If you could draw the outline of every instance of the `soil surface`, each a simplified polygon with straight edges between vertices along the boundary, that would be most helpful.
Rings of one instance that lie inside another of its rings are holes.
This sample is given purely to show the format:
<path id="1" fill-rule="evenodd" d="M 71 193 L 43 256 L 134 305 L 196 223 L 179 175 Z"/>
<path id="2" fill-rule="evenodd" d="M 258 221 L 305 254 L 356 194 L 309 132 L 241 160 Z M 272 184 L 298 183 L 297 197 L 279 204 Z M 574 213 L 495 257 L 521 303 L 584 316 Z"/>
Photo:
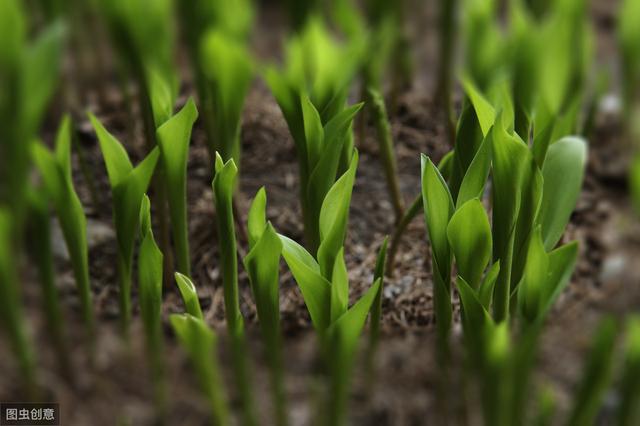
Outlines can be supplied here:
<path id="1" fill-rule="evenodd" d="M 110 191 L 98 143 L 86 118 L 76 121 L 83 158 L 96 189 L 93 198 L 88 181 L 81 171 L 79 155 L 74 155 L 74 179 L 89 220 L 90 262 L 93 295 L 98 323 L 96 359 L 92 366 L 87 358 L 75 285 L 59 228 L 53 223 L 58 289 L 66 318 L 73 380 L 61 376 L 41 311 L 40 292 L 32 270 L 26 265 L 23 293 L 30 329 L 37 347 L 40 374 L 47 399 L 60 403 L 64 425 L 154 424 L 154 406 L 140 319 L 136 310 L 130 344 L 124 345 L 118 333 L 118 317 L 115 238 L 110 208 Z M 549 316 L 542 340 L 536 381 L 552 386 L 558 393 L 562 406 L 566 407 L 580 371 L 584 354 L 599 318 L 608 312 L 617 316 L 640 309 L 640 267 L 634 260 L 640 255 L 640 226 L 630 213 L 625 181 L 625 150 L 616 113 L 600 111 L 590 142 L 590 153 L 584 188 L 564 240 L 580 241 L 580 260 L 569 286 Z M 377 382 L 370 386 L 359 369 L 354 381 L 351 409 L 353 425 L 413 425 L 434 423 L 437 370 L 433 360 L 434 338 L 430 252 L 421 215 L 410 225 L 397 254 L 394 275 L 384 281 L 382 337 L 375 363 Z M 279 232 L 301 242 L 302 236 L 296 157 L 291 138 L 278 106 L 262 82 L 257 81 L 247 98 L 243 121 L 241 174 L 237 202 L 244 224 L 250 201 L 261 186 L 267 187 L 268 217 Z M 188 167 L 189 227 L 193 273 L 207 320 L 219 333 L 221 362 L 231 389 L 223 304 L 211 182 L 212 173 L 200 122 L 194 129 Z M 385 235 L 393 233 L 394 217 L 382 171 L 373 126 L 366 122 L 364 139 L 356 142 L 361 156 L 352 201 L 345 251 L 353 301 L 371 284 L 376 254 Z M 449 149 L 444 120 L 429 94 L 434 70 L 432 53 L 427 48 L 416 55 L 417 81 L 401 93 L 391 119 L 402 190 L 408 204 L 419 192 L 420 153 L 426 153 L 437 162 Z M 285 338 L 286 385 L 292 425 L 310 425 L 318 386 L 318 365 L 315 336 L 299 290 L 283 263 L 281 279 L 281 315 Z M 205 425 L 208 411 L 185 355 L 178 346 L 167 321 L 169 314 L 185 310 L 176 289 L 167 289 L 163 309 L 170 404 L 166 425 Z M 124 142 L 135 164 L 146 152 L 136 114 L 129 117 L 117 88 L 109 85 L 109 102 L 93 108 L 106 127 Z M 240 271 L 241 307 L 246 319 L 262 425 L 270 422 L 268 377 L 246 273 Z M 0 340 L 0 402 L 19 399 L 19 377 L 5 341 Z M 278 49 L 283 31 L 267 31 L 281 19 L 268 10 L 263 15 L 255 45 L 260 55 Z M 611 61 L 611 14 L 608 8 L 594 7 L 594 21 L 599 40 L 604 40 L 600 60 Z M 56 126 L 53 117 L 45 126 L 44 139 L 50 142 Z M 459 357 L 460 325 L 454 325 L 454 355 Z M 422 22 L 434 22 L 428 9 L 421 16 Z M 180 103 L 194 90 L 186 83 Z M 419 41 L 424 35 L 419 27 L 411 35 Z M 240 252 L 246 251 L 246 241 L 240 240 Z M 138 303 L 134 288 L 134 308 Z"/>

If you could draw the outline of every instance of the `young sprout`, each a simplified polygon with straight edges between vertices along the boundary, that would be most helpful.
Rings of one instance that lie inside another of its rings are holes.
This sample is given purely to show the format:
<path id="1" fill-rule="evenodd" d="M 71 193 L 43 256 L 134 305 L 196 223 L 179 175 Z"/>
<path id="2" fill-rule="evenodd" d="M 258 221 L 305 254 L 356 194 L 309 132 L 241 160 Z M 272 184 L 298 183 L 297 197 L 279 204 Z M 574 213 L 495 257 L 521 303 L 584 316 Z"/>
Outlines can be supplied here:
<path id="1" fill-rule="evenodd" d="M 64 321 L 61 310 L 58 293 L 55 283 L 51 236 L 49 197 L 45 190 L 31 190 L 28 195 L 30 211 L 28 218 L 27 247 L 35 261 L 42 288 L 42 297 L 47 329 L 56 353 L 57 360 L 62 372 L 67 379 L 71 379 L 73 372 L 71 365 L 64 328 Z"/>
<path id="2" fill-rule="evenodd" d="M 620 394 L 621 400 L 617 417 L 617 424 L 620 426 L 631 426 L 640 422 L 640 317 L 633 315 L 626 321 L 625 355 L 624 368 L 622 372 L 620 388 Z"/>
<path id="3" fill-rule="evenodd" d="M 0 315 L 2 319 L 2 323 L 16 357 L 22 378 L 27 392 L 33 397 L 37 391 L 34 351 L 28 337 L 26 327 L 27 323 L 23 314 L 18 277 L 17 265 L 13 260 L 12 228 L 14 224 L 11 213 L 6 208 L 0 208 Z"/>
<path id="4" fill-rule="evenodd" d="M 178 76 L 173 64 L 174 48 L 173 2 L 169 0 L 106 0 L 99 3 L 115 48 L 123 83 L 130 77 L 134 80 L 138 91 L 137 101 L 143 124 L 145 142 L 149 151 L 158 145 L 156 130 L 172 116 L 179 87 Z M 164 254 L 164 277 L 167 281 L 173 271 L 173 255 L 170 244 L 170 227 L 167 212 L 167 198 L 164 165 L 162 160 L 155 171 L 153 198 L 158 221 L 160 246 Z M 134 109 L 129 105 L 130 110 Z"/>
<path id="5" fill-rule="evenodd" d="M 210 405 L 212 422 L 216 426 L 223 426 L 229 424 L 229 418 L 227 405 L 219 367 L 216 356 L 217 336 L 207 325 L 202 318 L 195 317 L 188 314 L 174 314 L 170 316 L 170 321 L 174 331 L 180 343 L 188 354 L 194 367 L 200 386 Z"/>
<path id="6" fill-rule="evenodd" d="M 240 127 L 243 104 L 253 76 L 253 61 L 247 47 L 241 42 L 219 30 L 212 30 L 204 35 L 200 55 L 200 60 L 211 100 L 213 119 L 213 139 L 208 141 L 211 155 L 217 151 L 225 161 L 231 159 L 238 165 L 240 164 Z"/>
<path id="7" fill-rule="evenodd" d="M 240 309 L 238 290 L 238 278 L 237 251 L 233 210 L 233 192 L 235 187 L 238 170 L 232 158 L 225 163 L 220 155 L 216 153 L 215 176 L 212 183 L 216 213 L 216 220 L 220 250 L 220 259 L 224 296 L 225 312 L 230 340 L 234 372 L 241 400 L 245 425 L 257 425 L 257 419 L 254 407 L 249 371 L 243 318 Z"/>
<path id="8" fill-rule="evenodd" d="M 282 72 L 270 67 L 267 71 L 265 78 L 282 111 L 296 146 L 300 179 L 300 194 L 305 236 L 305 247 L 314 253 L 319 245 L 318 220 L 320 206 L 327 192 L 338 176 L 348 169 L 353 152 L 352 120 L 362 105 L 360 104 L 345 108 L 350 83 L 359 65 L 363 47 L 360 39 L 347 46 L 341 46 L 334 42 L 319 19 L 311 19 L 303 32 L 291 40 L 287 47 L 285 68 Z"/>
<path id="9" fill-rule="evenodd" d="M 344 256 L 344 243 L 351 195 L 359 155 L 355 152 L 348 170 L 331 188 L 323 202 L 320 212 L 320 244 L 316 258 L 296 242 L 282 235 L 283 256 L 299 287 L 308 310 L 314 327 L 319 337 L 323 358 L 329 377 L 329 388 L 327 406 L 327 421 L 331 424 L 341 425 L 346 423 L 349 384 L 357 343 L 367 317 L 380 290 L 381 280 L 377 279 L 356 304 L 349 308 L 349 281 Z"/>
<path id="10" fill-rule="evenodd" d="M 95 329 L 89 273 L 86 217 L 80 200 L 73 186 L 71 164 L 71 145 L 72 131 L 70 118 L 65 116 L 59 127 L 55 143 L 55 152 L 51 152 L 43 145 L 39 143 L 32 145 L 32 157 L 42 176 L 45 189 L 55 208 L 70 256 L 77 288 L 81 303 L 83 318 L 88 339 L 93 342 Z"/>
<path id="11" fill-rule="evenodd" d="M 153 175 L 160 153 L 157 147 L 153 149 L 141 163 L 134 168 L 125 150 L 118 140 L 106 130 L 96 117 L 90 114 L 90 118 L 97 135 L 106 166 L 113 198 L 113 212 L 118 248 L 118 258 L 117 263 L 120 291 L 119 298 L 121 318 L 121 324 L 123 332 L 127 337 L 131 316 L 131 282 L 133 251 L 139 223 L 141 202 Z"/>
<path id="12" fill-rule="evenodd" d="M 140 211 L 140 235 L 141 239 L 138 257 L 138 276 L 140 308 L 144 328 L 147 351 L 150 362 L 150 368 L 155 390 L 155 396 L 159 417 L 163 416 L 166 410 L 164 379 L 164 361 L 162 356 L 163 346 L 163 335 L 161 319 L 162 299 L 162 274 L 163 256 L 154 239 L 151 227 L 150 200 L 145 194 L 142 200 Z"/>
<path id="13" fill-rule="evenodd" d="M 187 208 L 187 193 L 186 189 L 188 152 L 192 128 L 198 114 L 195 104 L 190 97 L 183 109 L 169 119 L 157 129 L 157 138 L 165 173 L 164 177 L 166 181 L 172 233 L 177 257 L 177 271 L 190 276 L 190 261 L 188 237 Z"/>
<path id="14" fill-rule="evenodd" d="M 205 319 L 204 318 L 199 301 L 196 288 L 192 281 L 186 276 L 176 271 L 175 275 L 175 279 L 185 305 L 186 312 L 194 317 L 201 319 Z"/>
<path id="15" fill-rule="evenodd" d="M 607 317 L 600 322 L 596 330 L 582 375 L 581 379 L 574 397 L 573 404 L 567 424 L 569 426 L 576 426 L 594 424 L 605 393 L 610 383 L 613 366 L 613 360 L 617 330 L 616 322 L 613 318 Z"/>
<path id="16" fill-rule="evenodd" d="M 219 58 L 203 54 L 204 34 L 217 33 L 226 40 L 231 40 L 232 45 L 242 45 L 242 51 L 246 50 L 241 41 L 246 40 L 252 26 L 254 11 L 250 0 L 236 0 L 231 2 L 213 1 L 181 1 L 177 3 L 181 24 L 181 28 L 189 55 L 191 69 L 198 96 L 198 105 L 201 112 L 200 118 L 202 122 L 213 163 L 215 159 L 215 149 L 217 141 L 221 140 L 220 135 L 216 133 L 216 125 L 220 129 L 225 127 L 224 120 L 219 120 L 214 112 L 216 107 L 212 91 L 213 85 L 208 82 L 205 70 L 205 64 L 212 61 L 217 62 L 224 62 Z M 237 101 L 241 105 L 244 97 Z"/>
<path id="17" fill-rule="evenodd" d="M 272 225 L 266 221 L 266 192 L 264 187 L 258 191 L 249 211 L 248 223 L 249 239 L 249 252 L 244 259 L 244 266 L 248 273 L 255 301 L 263 339 L 267 350 L 267 356 L 271 372 L 272 379 L 274 405 L 276 413 L 276 424 L 282 426 L 288 424 L 285 397 L 284 377 L 282 354 L 282 341 L 280 325 L 279 302 L 279 263 L 282 250 L 282 243 Z"/>
<path id="18" fill-rule="evenodd" d="M 6 208 L 13 217 L 12 240 L 16 241 L 12 253 L 20 253 L 19 243 L 26 211 L 26 198 L 32 144 L 49 101 L 54 92 L 59 81 L 60 60 L 65 34 L 65 27 L 60 21 L 46 26 L 32 42 L 28 40 L 29 26 L 23 10 L 23 2 L 16 0 L 5 0 L 0 5 L 0 94 L 0 154 L 0 207 Z"/>

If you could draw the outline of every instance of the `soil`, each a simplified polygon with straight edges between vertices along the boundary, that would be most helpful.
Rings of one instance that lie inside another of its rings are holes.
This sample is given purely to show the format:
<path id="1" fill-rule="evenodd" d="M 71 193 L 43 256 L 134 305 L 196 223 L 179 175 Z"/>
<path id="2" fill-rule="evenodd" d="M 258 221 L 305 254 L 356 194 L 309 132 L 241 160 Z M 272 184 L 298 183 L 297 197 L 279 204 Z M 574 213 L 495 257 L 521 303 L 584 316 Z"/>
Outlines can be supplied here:
<path id="1" fill-rule="evenodd" d="M 115 238 L 111 222 L 110 191 L 99 147 L 87 119 L 76 121 L 81 148 L 96 188 L 97 205 L 81 172 L 78 155 L 74 155 L 74 179 L 89 219 L 91 281 L 98 324 L 97 356 L 93 366 L 87 359 L 75 285 L 59 232 L 54 234 L 58 286 L 65 316 L 74 378 L 71 382 L 60 375 L 41 311 L 41 299 L 34 273 L 25 263 L 24 297 L 26 314 L 37 350 L 39 371 L 46 398 L 60 403 L 64 425 L 155 424 L 155 413 L 140 321 L 136 311 L 129 346 L 124 345 L 118 333 L 118 319 Z M 640 310 L 640 267 L 634 260 L 640 255 L 640 226 L 631 214 L 625 186 L 625 150 L 617 114 L 600 113 L 590 143 L 590 153 L 584 188 L 564 239 L 580 241 L 579 263 L 569 286 L 549 316 L 542 339 L 536 381 L 554 387 L 565 410 L 575 384 L 595 325 L 603 314 L 623 315 Z M 377 383 L 369 387 L 360 369 L 355 377 L 351 405 L 351 421 L 357 425 L 414 425 L 435 423 L 435 392 L 438 374 L 433 358 L 434 338 L 430 250 L 421 216 L 410 225 L 397 254 L 395 275 L 385 280 L 381 341 L 375 364 Z M 251 197 L 264 185 L 268 195 L 268 218 L 280 232 L 298 241 L 302 239 L 296 159 L 293 143 L 278 106 L 262 82 L 256 82 L 248 97 L 243 119 L 241 177 L 237 200 L 244 224 Z M 220 334 L 220 354 L 226 382 L 230 384 L 223 304 L 211 183 L 211 172 L 201 124 L 195 124 L 188 166 L 189 227 L 193 273 L 207 320 Z M 364 140 L 357 141 L 360 159 L 351 207 L 349 231 L 345 249 L 353 300 L 371 284 L 376 254 L 385 235 L 393 233 L 394 217 L 378 155 L 374 128 L 367 122 Z M 401 93 L 391 119 L 402 191 L 408 204 L 419 191 L 420 153 L 426 153 L 437 162 L 449 149 L 443 116 L 429 95 L 433 71 L 433 57 L 426 48 L 417 61 L 417 81 Z M 286 385 L 292 425 L 311 425 L 315 395 L 318 385 L 316 340 L 299 290 L 283 263 L 281 279 L 281 315 L 285 338 Z M 206 425 L 207 405 L 200 395 L 186 356 L 178 346 L 167 322 L 169 313 L 184 311 L 178 292 L 168 289 L 163 305 L 170 404 L 166 425 Z M 241 305 L 247 324 L 256 391 L 263 425 L 270 422 L 268 377 L 257 326 L 255 310 L 245 272 L 240 271 Z M 108 103 L 93 107 L 99 118 L 126 146 L 135 164 L 146 153 L 140 130 L 122 106 L 117 86 L 111 86 Z M 5 341 L 0 339 L 0 402 L 20 399 L 19 377 Z M 610 61 L 612 45 L 609 8 L 595 7 L 594 18 L 599 40 L 604 40 L 600 60 Z M 256 37 L 256 51 L 264 53 L 278 46 L 283 32 L 266 30 L 282 20 L 267 10 L 259 31 L 266 37 Z M 52 118 L 45 126 L 43 138 L 50 141 L 57 122 Z M 458 323 L 454 328 L 454 353 L 462 334 Z M 181 104 L 194 90 L 187 84 L 182 89 Z M 433 16 L 426 10 L 422 19 L 433 23 Z M 246 241 L 240 241 L 241 250 L 246 249 Z M 417 29 L 412 37 L 423 37 Z"/>

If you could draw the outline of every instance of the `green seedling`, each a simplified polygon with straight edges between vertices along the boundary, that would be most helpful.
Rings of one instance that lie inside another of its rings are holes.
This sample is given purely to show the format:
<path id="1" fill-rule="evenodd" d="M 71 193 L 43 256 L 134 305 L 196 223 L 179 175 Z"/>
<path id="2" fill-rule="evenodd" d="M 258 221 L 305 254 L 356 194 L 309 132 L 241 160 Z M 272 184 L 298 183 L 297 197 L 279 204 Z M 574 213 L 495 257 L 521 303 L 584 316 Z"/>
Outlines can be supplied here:
<path id="1" fill-rule="evenodd" d="M 186 312 L 192 316 L 199 319 L 204 319 L 204 318 L 199 301 L 196 288 L 192 281 L 186 276 L 176 271 L 175 275 L 175 279 L 185 305 Z"/>
<path id="2" fill-rule="evenodd" d="M 140 245 L 138 257 L 138 276 L 140 307 L 151 373 L 155 390 L 155 396 L 159 418 L 165 414 L 166 396 L 164 380 L 163 339 L 163 334 L 161 318 L 162 304 L 162 274 L 163 256 L 154 239 L 151 225 L 150 200 L 145 194 L 142 200 L 140 211 Z"/>
<path id="3" fill-rule="evenodd" d="M 282 111 L 296 146 L 300 179 L 300 196 L 305 234 L 305 246 L 312 252 L 316 251 L 319 243 L 318 222 L 319 209 L 325 195 L 338 176 L 348 169 L 353 153 L 353 136 L 351 128 L 353 118 L 360 108 L 361 104 L 345 108 L 350 83 L 358 68 L 363 47 L 362 43 L 353 43 L 345 46 L 337 45 L 319 19 L 312 19 L 303 32 L 291 40 L 287 47 L 285 69 L 278 72 L 273 66 L 267 69 L 265 78 Z"/>
<path id="4" fill-rule="evenodd" d="M 225 163 L 220 155 L 216 153 L 215 174 L 212 185 L 216 212 L 216 220 L 220 249 L 220 259 L 224 296 L 225 312 L 230 340 L 234 371 L 241 400 L 245 425 L 256 425 L 257 421 L 251 388 L 243 318 L 240 310 L 238 288 L 238 278 L 237 251 L 233 210 L 233 196 L 238 170 L 232 158 Z"/>
<path id="5" fill-rule="evenodd" d="M 358 339 L 381 286 L 379 278 L 373 284 L 355 305 L 348 307 L 349 293 L 348 275 L 344 259 L 344 241 L 352 189 L 355 177 L 358 156 L 355 152 L 349 170 L 332 186 L 323 203 L 320 212 L 320 244 L 316 258 L 299 244 L 285 236 L 281 236 L 283 244 L 283 256 L 296 281 L 301 292 L 320 342 L 322 353 L 329 379 L 328 404 L 326 419 L 330 424 L 345 424 L 349 384 Z"/>
<path id="6" fill-rule="evenodd" d="M 212 423 L 216 426 L 223 426 L 229 424 L 228 409 L 219 367 L 216 356 L 217 336 L 207 325 L 202 318 L 195 317 L 188 314 L 173 314 L 170 318 L 171 325 L 180 343 L 189 356 L 197 376 L 199 384 L 210 405 Z"/>
<path id="7" fill-rule="evenodd" d="M 14 226 L 11 213 L 6 208 L 0 208 L 0 301 L 1 307 L 0 312 L 3 327 L 8 335 L 11 347 L 17 359 L 19 369 L 27 391 L 31 396 L 35 396 L 37 391 L 35 358 L 33 349 L 26 330 L 27 323 L 23 313 L 17 269 L 17 265 L 13 261 L 12 226 Z"/>
<path id="8" fill-rule="evenodd" d="M 217 151 L 225 161 L 231 159 L 238 165 L 240 164 L 240 133 L 241 115 L 244 101 L 252 80 L 254 69 L 253 61 L 245 44 L 220 30 L 212 30 L 204 35 L 200 53 L 200 61 L 210 97 L 213 117 L 213 139 L 208 141 L 211 155 Z"/>
<path id="9" fill-rule="evenodd" d="M 71 166 L 71 141 L 72 135 L 71 121 L 67 115 L 62 121 L 58 130 L 55 143 L 55 152 L 50 151 L 40 143 L 33 144 L 32 157 L 42 176 L 45 189 L 55 208 L 70 256 L 77 288 L 80 297 L 83 317 L 88 338 L 93 342 L 95 325 L 90 284 L 88 256 L 86 217 L 82 205 L 73 185 Z"/>
<path id="10" fill-rule="evenodd" d="M 596 330 L 586 362 L 584 366 L 582 377 L 575 394 L 571 411 L 567 422 L 567 426 L 576 426 L 594 424 L 606 391 L 610 383 L 613 366 L 613 360 L 617 330 L 616 321 L 608 317 L 603 319 Z"/>
<path id="11" fill-rule="evenodd" d="M 248 273 L 256 305 L 262 336 L 265 343 L 268 362 L 271 370 L 274 406 L 276 413 L 276 425 L 284 425 L 288 424 L 285 400 L 285 394 L 279 307 L 279 263 L 282 250 L 282 244 L 274 228 L 266 219 L 266 190 L 261 187 L 250 207 L 247 228 L 249 232 L 249 252 L 244 259 L 244 266 Z"/>
<path id="12" fill-rule="evenodd" d="M 254 11 L 250 0 L 237 0 L 232 2 L 218 1 L 181 1 L 177 3 L 181 24 L 181 28 L 188 50 L 192 73 L 198 96 L 198 103 L 211 157 L 213 164 L 215 159 L 215 148 L 218 140 L 223 140 L 217 132 L 226 127 L 230 128 L 234 125 L 226 125 L 224 120 L 219 120 L 214 112 L 216 108 L 214 98 L 211 91 L 213 87 L 205 73 L 205 63 L 209 69 L 211 62 L 223 62 L 222 58 L 213 56 L 208 53 L 203 52 L 205 35 L 215 33 L 225 40 L 230 40 L 232 46 L 241 45 L 241 53 L 246 53 L 244 44 L 251 29 Z M 242 103 L 243 97 L 230 103 Z M 229 49 L 222 47 L 223 53 L 228 53 Z M 222 69 L 222 75 L 227 73 Z M 237 56 L 236 52 L 231 54 Z"/>
<path id="13" fill-rule="evenodd" d="M 98 119 L 91 115 L 89 116 L 97 135 L 106 166 L 112 193 L 113 203 L 113 212 L 118 248 L 118 259 L 117 264 L 120 290 L 119 299 L 122 331 L 127 336 L 131 317 L 131 282 L 133 251 L 139 224 L 141 203 L 153 175 L 160 153 L 158 148 L 154 148 L 140 164 L 134 168 L 125 150 L 119 141 L 105 129 Z"/>
<path id="14" fill-rule="evenodd" d="M 15 0 L 6 0 L 0 6 L 0 123 L 0 206 L 7 209 L 13 216 L 13 239 L 17 245 L 20 240 L 25 214 L 31 147 L 49 101 L 54 92 L 59 81 L 60 60 L 65 34 L 65 27 L 60 21 L 45 27 L 33 40 L 28 40 L 29 28 L 22 2 Z M 14 246 L 13 252 L 19 253 L 21 248 Z"/>
<path id="15" fill-rule="evenodd" d="M 187 210 L 187 170 L 188 152 L 192 128 L 198 114 L 195 104 L 190 98 L 180 112 L 171 117 L 157 129 L 157 138 L 165 173 L 164 177 L 166 183 L 173 239 L 175 246 L 178 271 L 190 276 L 190 261 L 188 235 Z"/>
<path id="16" fill-rule="evenodd" d="M 27 243 L 28 248 L 36 265 L 42 288 L 43 309 L 45 314 L 47 329 L 54 348 L 59 366 L 65 378 L 71 379 L 73 372 L 68 354 L 69 347 L 67 343 L 64 327 L 64 321 L 61 310 L 58 293 L 55 282 L 55 275 L 53 263 L 50 218 L 49 198 L 45 190 L 33 190 L 28 194 L 30 210 L 28 218 Z"/>
<path id="17" fill-rule="evenodd" d="M 640 422 L 640 318 L 636 315 L 629 317 L 626 323 L 625 354 L 624 365 L 621 375 L 621 381 L 619 389 L 621 401 L 618 411 L 617 422 L 618 426 L 631 426 Z"/>

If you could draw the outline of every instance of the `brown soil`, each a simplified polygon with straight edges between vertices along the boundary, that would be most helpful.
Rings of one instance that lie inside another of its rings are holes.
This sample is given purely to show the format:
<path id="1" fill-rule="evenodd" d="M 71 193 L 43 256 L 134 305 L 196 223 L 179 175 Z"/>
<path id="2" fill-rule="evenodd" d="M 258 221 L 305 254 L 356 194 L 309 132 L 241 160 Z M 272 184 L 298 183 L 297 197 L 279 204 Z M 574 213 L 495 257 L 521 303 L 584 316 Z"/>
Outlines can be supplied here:
<path id="1" fill-rule="evenodd" d="M 82 147 L 96 182 L 99 205 L 94 205 L 75 158 L 74 179 L 90 221 L 90 267 L 98 323 L 96 363 L 90 367 L 84 348 L 78 301 L 68 259 L 57 249 L 57 281 L 67 323 L 75 381 L 71 383 L 60 376 L 41 312 L 40 291 L 27 267 L 24 298 L 47 399 L 61 403 L 64 425 L 154 424 L 154 409 L 140 321 L 135 315 L 130 348 L 124 346 L 118 334 L 117 284 L 115 274 L 115 241 L 111 224 L 110 193 L 98 144 L 86 119 L 78 123 Z M 633 261 L 640 253 L 640 228 L 630 215 L 626 195 L 620 129 L 615 117 L 600 116 L 591 142 L 590 157 L 584 189 L 565 238 L 580 241 L 580 259 L 574 277 L 551 314 L 542 341 L 537 380 L 552 384 L 566 404 L 580 372 L 581 362 L 595 325 L 604 312 L 620 316 L 640 309 L 640 268 Z M 395 275 L 385 281 L 382 327 L 383 335 L 376 361 L 377 383 L 373 388 L 366 385 L 360 373 L 355 377 L 351 409 L 353 424 L 402 425 L 433 424 L 435 413 L 434 401 L 437 372 L 433 359 L 434 339 L 430 253 L 421 216 L 411 224 L 398 252 Z M 268 193 L 268 216 L 279 232 L 301 241 L 302 231 L 298 201 L 296 158 L 291 138 L 277 105 L 263 84 L 257 83 L 247 99 L 243 125 L 241 179 L 237 199 L 244 223 L 251 198 L 262 185 Z M 372 127 L 367 124 L 365 141 L 358 141 L 360 160 L 352 202 L 346 252 L 353 299 L 370 285 L 377 250 L 385 235 L 393 233 L 393 210 L 389 200 Z M 225 348 L 225 327 L 209 162 L 199 122 L 194 130 L 188 168 L 189 228 L 194 277 L 207 319 L 221 334 L 220 351 L 224 368 L 229 365 Z M 431 99 L 424 96 L 430 73 L 402 95 L 392 122 L 403 194 L 408 203 L 419 191 L 419 153 L 425 153 L 437 161 L 449 149 L 442 117 Z M 285 336 L 286 378 L 292 425 L 310 425 L 317 367 L 314 336 L 303 300 L 291 276 L 283 264 L 281 282 L 281 313 Z M 184 311 L 178 293 L 169 290 L 163 308 L 166 333 L 165 354 L 169 379 L 170 409 L 166 425 L 205 425 L 207 412 L 186 357 L 177 344 L 166 321 L 170 313 Z M 242 270 L 240 277 L 242 310 L 248 323 L 252 364 L 263 424 L 270 424 L 268 379 L 246 275 Z M 137 128 L 133 140 L 128 132 L 131 122 L 115 94 L 113 104 L 99 108 L 98 117 L 125 143 L 135 163 L 145 151 Z M 0 402 L 19 399 L 19 377 L 6 344 L 1 345 Z M 277 44 L 277 34 L 256 42 L 262 52 Z M 599 30 L 610 39 L 606 16 L 597 20 Z M 50 138 L 56 125 L 48 124 L 44 136 Z M 456 325 L 454 339 L 458 342 L 461 331 Z M 182 93 L 194 93 L 189 86 Z"/>

